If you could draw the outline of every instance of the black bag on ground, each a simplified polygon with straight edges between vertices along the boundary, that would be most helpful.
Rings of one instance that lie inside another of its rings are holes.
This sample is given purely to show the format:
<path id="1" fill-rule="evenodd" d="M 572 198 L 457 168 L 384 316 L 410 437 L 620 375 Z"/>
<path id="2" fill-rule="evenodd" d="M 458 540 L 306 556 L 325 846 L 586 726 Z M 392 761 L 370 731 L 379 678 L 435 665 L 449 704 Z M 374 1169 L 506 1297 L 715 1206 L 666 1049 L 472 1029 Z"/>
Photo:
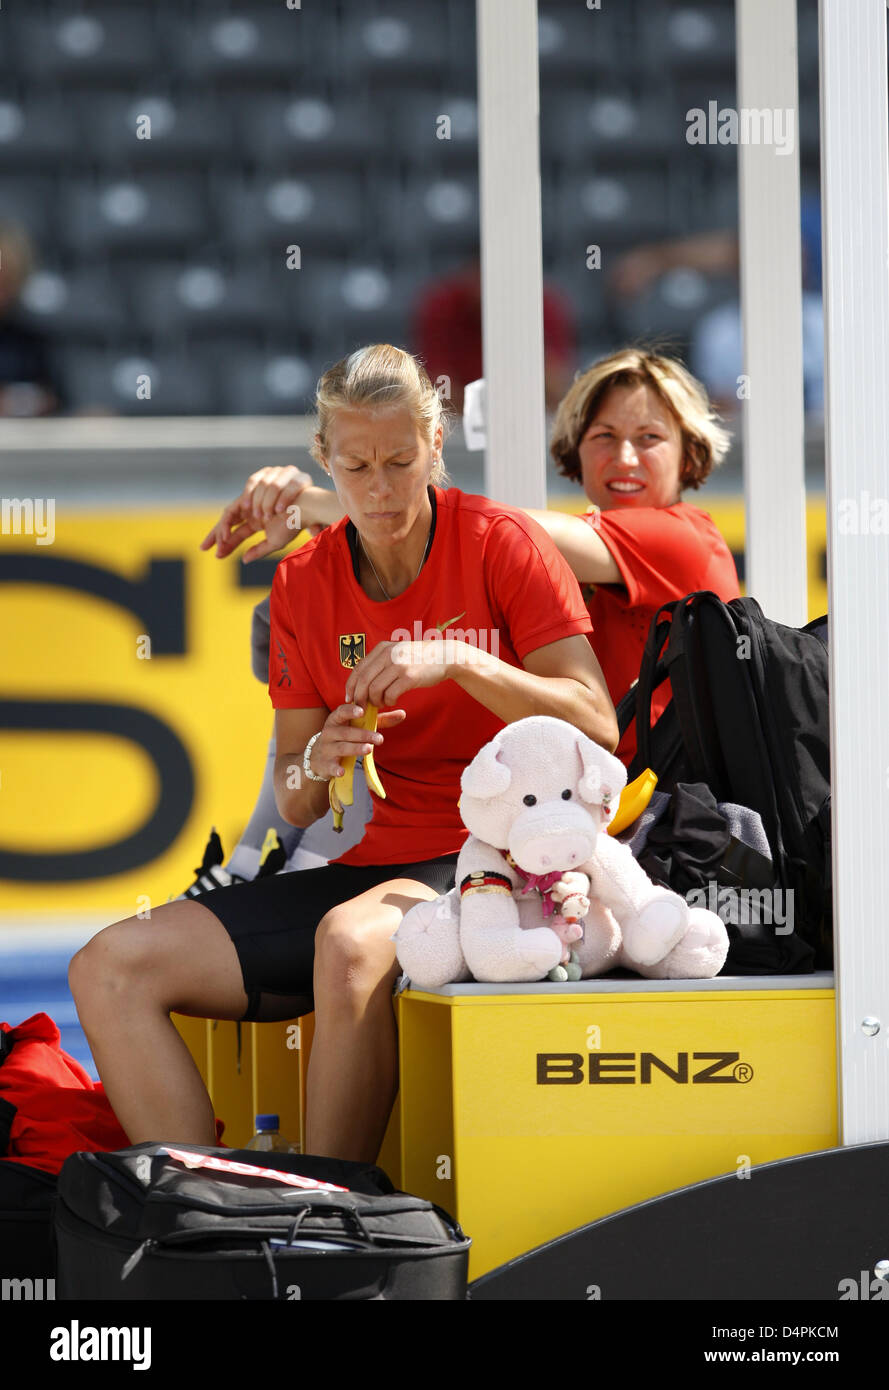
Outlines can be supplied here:
<path id="1" fill-rule="evenodd" d="M 226 1299 L 233 1300 L 350 1300 L 465 1299 L 470 1241 L 445 1211 L 428 1201 L 395 1191 L 385 1173 L 375 1166 L 311 1156 L 148 1143 L 110 1153 L 76 1153 L 66 1160 L 60 1175 L 55 1224 L 58 1258 L 57 1297 L 61 1299 L 170 1300 Z M 295 1174 L 349 1190 L 335 1191 L 289 1185 L 283 1178 Z M 216 1161 L 281 1172 L 282 1180 L 215 1166 Z M 170 1155 L 169 1149 L 212 1161 L 214 1166 L 192 1166 Z"/>
<path id="2" fill-rule="evenodd" d="M 7 1294 L 6 1280 L 46 1280 L 55 1277 L 55 1262 L 52 1233 L 52 1222 L 57 1180 L 55 1176 L 30 1165 L 3 1158 L 0 1162 L 0 1282 L 0 1299 L 7 1297 L 52 1297 L 52 1293 L 14 1292 Z"/>
<path id="3" fill-rule="evenodd" d="M 754 598 L 738 598 L 725 603 L 710 591 L 699 591 L 662 606 L 652 620 L 637 683 L 618 705 L 620 733 L 636 718 L 638 751 L 628 773 L 630 781 L 648 766 L 659 775 L 658 789 L 669 792 L 679 783 L 705 783 L 718 802 L 732 802 L 759 812 L 769 844 L 778 886 L 792 893 L 794 929 L 813 950 L 815 969 L 830 968 L 832 907 L 830 868 L 830 778 L 827 619 L 823 617 L 798 630 L 767 619 Z M 673 699 L 652 728 L 651 694 L 669 677 Z"/>

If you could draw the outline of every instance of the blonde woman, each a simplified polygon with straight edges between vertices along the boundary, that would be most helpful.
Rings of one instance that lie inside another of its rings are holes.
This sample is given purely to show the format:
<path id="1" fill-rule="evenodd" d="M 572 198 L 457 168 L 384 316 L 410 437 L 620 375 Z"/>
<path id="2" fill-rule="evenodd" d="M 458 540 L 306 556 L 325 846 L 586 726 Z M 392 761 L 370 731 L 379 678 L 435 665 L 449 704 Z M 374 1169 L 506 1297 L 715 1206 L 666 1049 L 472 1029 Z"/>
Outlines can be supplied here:
<path id="1" fill-rule="evenodd" d="M 378 1152 L 398 1084 L 392 989 L 398 971 L 391 937 L 408 907 L 450 888 L 465 832 L 457 810 L 460 772 L 502 725 L 536 713 L 565 719 L 611 750 L 618 740 L 614 710 L 588 637 L 590 620 L 575 578 L 543 529 L 517 509 L 439 486 L 444 430 L 441 402 L 421 363 L 393 346 L 377 345 L 354 353 L 326 373 L 319 383 L 316 456 L 332 481 L 343 518 L 279 563 L 272 591 L 269 690 L 276 713 L 275 793 L 280 813 L 291 825 L 309 826 L 328 812 L 328 780 L 340 772 L 344 758 L 373 751 L 385 791 L 359 844 L 325 867 L 258 879 L 155 909 L 149 922 L 132 918 L 104 929 L 73 958 L 68 978 L 106 1093 L 132 1143 L 150 1140 L 214 1143 L 213 1110 L 194 1063 L 170 1019 L 170 1013 L 234 1020 L 291 1019 L 313 994 L 316 1024 L 308 1078 L 307 1147 L 312 1153 L 372 1161 Z M 350 724 L 369 702 L 382 710 L 375 735 Z M 445 639 L 392 640 L 417 624 Z"/>
<path id="2" fill-rule="evenodd" d="M 726 601 L 739 595 L 737 572 L 730 551 L 708 513 L 680 499 L 683 489 L 699 489 L 727 452 L 730 437 L 719 424 L 702 385 L 674 358 L 631 346 L 601 359 L 579 375 L 557 408 L 549 447 L 562 475 L 581 485 L 592 506 L 580 517 L 556 511 L 528 512 L 550 535 L 581 584 L 592 622 L 591 640 L 615 706 L 636 679 L 652 617 L 660 605 L 697 589 L 711 589 Z M 308 474 L 282 467 L 253 474 L 240 498 L 228 507 L 202 544 L 215 545 L 218 557 L 230 554 L 249 536 L 264 528 L 266 538 L 247 553 L 252 560 L 282 548 L 294 535 L 287 528 L 287 506 L 297 503 L 303 525 L 327 524 L 343 514 L 336 494 L 312 485 Z M 635 752 L 635 727 L 630 725 L 616 752 L 628 766 Z M 671 698 L 668 681 L 652 698 L 652 717 L 658 716 Z"/>

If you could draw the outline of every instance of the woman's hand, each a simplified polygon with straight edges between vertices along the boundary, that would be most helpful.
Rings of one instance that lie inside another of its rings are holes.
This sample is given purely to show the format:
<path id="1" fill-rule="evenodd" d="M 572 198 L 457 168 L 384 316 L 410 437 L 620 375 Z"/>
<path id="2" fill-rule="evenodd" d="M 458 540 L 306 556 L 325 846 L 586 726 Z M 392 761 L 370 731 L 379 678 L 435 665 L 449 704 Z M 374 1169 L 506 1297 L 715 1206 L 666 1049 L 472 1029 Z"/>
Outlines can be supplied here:
<path id="1" fill-rule="evenodd" d="M 414 689 L 431 687 L 451 677 L 455 666 L 465 664 L 482 655 L 468 644 L 448 637 L 440 640 L 388 642 L 380 643 L 354 670 L 347 681 L 345 698 L 361 705 L 391 706 L 404 694 Z"/>
<path id="2" fill-rule="evenodd" d="M 348 757 L 361 757 L 372 751 L 385 740 L 378 729 L 390 727 L 401 722 L 407 716 L 404 710 L 389 710 L 378 714 L 377 722 L 378 730 L 372 733 L 365 729 L 352 727 L 351 721 L 364 713 L 364 707 L 349 700 L 330 713 L 311 751 L 310 762 L 312 770 L 318 776 L 329 778 L 340 776 L 345 772 L 341 761 Z"/>
<path id="3" fill-rule="evenodd" d="M 246 552 L 243 558 L 246 563 L 262 558 L 283 548 L 296 537 L 302 525 L 297 499 L 306 488 L 312 486 L 312 477 L 293 466 L 277 466 L 260 469 L 249 477 L 242 494 L 224 509 L 218 521 L 201 543 L 200 548 L 205 550 L 216 544 L 216 558 L 226 558 L 250 536 L 260 531 L 265 531 L 265 538 Z M 313 533 L 322 528 L 311 525 Z"/>

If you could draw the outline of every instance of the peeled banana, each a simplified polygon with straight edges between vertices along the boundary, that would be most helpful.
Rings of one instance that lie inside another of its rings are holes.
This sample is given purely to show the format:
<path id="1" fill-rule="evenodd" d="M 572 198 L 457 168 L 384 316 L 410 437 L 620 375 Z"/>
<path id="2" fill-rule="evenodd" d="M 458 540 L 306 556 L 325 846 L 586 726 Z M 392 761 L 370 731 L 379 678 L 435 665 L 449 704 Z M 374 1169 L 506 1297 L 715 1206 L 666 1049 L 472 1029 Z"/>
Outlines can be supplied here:
<path id="1" fill-rule="evenodd" d="M 343 815 L 345 807 L 354 804 L 354 778 L 356 758 L 350 755 L 342 760 L 344 770 L 341 776 L 329 779 L 329 801 L 333 814 L 333 829 L 340 833 L 343 828 Z M 373 751 L 363 757 L 364 774 L 367 784 L 372 793 L 384 800 L 386 794 L 375 766 Z M 376 706 L 368 704 L 365 709 L 364 715 L 351 721 L 352 727 L 363 728 L 370 732 L 376 731 L 378 710 Z"/>

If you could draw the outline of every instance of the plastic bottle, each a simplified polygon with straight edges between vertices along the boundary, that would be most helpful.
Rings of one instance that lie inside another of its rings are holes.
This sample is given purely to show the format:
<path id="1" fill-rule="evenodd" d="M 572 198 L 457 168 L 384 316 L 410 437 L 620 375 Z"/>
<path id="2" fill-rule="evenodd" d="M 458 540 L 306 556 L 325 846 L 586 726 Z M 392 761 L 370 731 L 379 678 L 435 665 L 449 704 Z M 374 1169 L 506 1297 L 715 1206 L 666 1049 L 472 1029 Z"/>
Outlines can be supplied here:
<path id="1" fill-rule="evenodd" d="M 246 1146 L 248 1150 L 296 1153 L 301 1153 L 300 1144 L 289 1141 L 280 1134 L 279 1129 L 280 1120 L 278 1114 L 257 1114 L 255 1118 L 255 1131 L 253 1136 Z"/>

